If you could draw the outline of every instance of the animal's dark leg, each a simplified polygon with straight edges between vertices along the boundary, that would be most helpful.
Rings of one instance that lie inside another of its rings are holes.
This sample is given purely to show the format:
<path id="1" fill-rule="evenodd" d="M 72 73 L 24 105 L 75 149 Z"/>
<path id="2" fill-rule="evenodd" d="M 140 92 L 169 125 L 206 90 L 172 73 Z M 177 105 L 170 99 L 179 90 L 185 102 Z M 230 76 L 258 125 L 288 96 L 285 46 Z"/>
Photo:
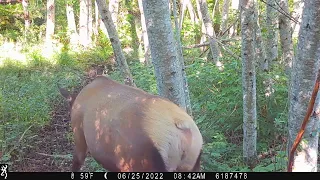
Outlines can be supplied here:
<path id="1" fill-rule="evenodd" d="M 87 155 L 87 145 L 85 139 L 84 134 L 82 130 L 83 129 L 79 129 L 80 132 L 75 133 L 74 138 L 75 136 L 75 151 L 73 155 L 72 170 L 74 172 L 75 172 L 79 171 L 84 162 L 85 159 Z"/>
<path id="2" fill-rule="evenodd" d="M 196 162 L 194 166 L 192 171 L 195 172 L 200 172 L 201 167 L 201 163 L 202 149 L 199 154 Z"/>

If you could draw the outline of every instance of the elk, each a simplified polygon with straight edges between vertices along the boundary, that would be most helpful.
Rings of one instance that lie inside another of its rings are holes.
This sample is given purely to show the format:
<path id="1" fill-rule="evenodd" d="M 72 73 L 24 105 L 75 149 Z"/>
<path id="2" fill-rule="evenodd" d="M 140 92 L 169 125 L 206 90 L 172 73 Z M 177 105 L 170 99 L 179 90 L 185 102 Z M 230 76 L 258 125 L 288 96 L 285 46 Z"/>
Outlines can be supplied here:
<path id="1" fill-rule="evenodd" d="M 148 93 L 140 89 L 122 84 L 104 76 L 97 76 L 91 83 L 87 85 L 80 91 L 78 95 L 72 95 L 65 89 L 59 88 L 61 95 L 68 100 L 70 107 L 71 125 L 74 136 L 75 150 L 73 155 L 72 172 L 80 171 L 88 152 L 105 169 L 111 172 L 188 172 L 192 171 L 196 172 L 200 171 L 200 161 L 202 152 L 203 140 L 202 136 L 197 126 L 191 117 L 181 108 L 167 99 L 154 95 Z"/>

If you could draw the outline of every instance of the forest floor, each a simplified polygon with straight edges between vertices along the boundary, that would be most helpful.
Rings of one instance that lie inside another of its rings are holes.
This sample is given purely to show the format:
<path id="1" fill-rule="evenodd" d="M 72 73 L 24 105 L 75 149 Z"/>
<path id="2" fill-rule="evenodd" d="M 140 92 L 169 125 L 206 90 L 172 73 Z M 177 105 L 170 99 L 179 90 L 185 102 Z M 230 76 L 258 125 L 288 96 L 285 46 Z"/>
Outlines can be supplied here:
<path id="1" fill-rule="evenodd" d="M 29 146 L 24 149 L 23 152 L 18 155 L 14 158 L 13 163 L 10 168 L 10 171 L 21 172 L 66 172 L 71 171 L 72 163 L 72 156 L 74 149 L 73 136 L 70 121 L 70 113 L 68 108 L 68 104 L 65 100 L 63 104 L 55 104 L 51 117 L 52 117 L 49 124 L 39 129 L 32 131 L 33 134 L 35 134 L 33 140 L 28 142 Z M 82 87 L 78 87 L 75 90 L 76 93 L 80 91 L 83 86 L 89 83 L 93 78 L 96 74 L 92 75 L 92 70 L 97 72 L 95 68 L 91 69 L 87 72 L 87 76 L 84 80 Z M 88 166 L 88 161 L 92 160 L 89 153 L 85 162 L 80 171 L 90 171 L 91 167 Z"/>

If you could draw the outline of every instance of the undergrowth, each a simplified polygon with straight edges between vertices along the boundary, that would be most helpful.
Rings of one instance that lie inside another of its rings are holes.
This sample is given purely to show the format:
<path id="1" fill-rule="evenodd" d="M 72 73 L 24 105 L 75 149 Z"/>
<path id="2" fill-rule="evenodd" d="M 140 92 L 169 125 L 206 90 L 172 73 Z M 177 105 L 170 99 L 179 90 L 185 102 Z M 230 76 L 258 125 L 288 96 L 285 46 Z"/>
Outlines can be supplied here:
<path id="1" fill-rule="evenodd" d="M 285 147 L 282 138 L 287 134 L 283 129 L 287 118 L 286 105 L 286 79 L 281 70 L 276 69 L 270 74 L 257 76 L 258 145 L 258 154 L 271 150 L 275 153 L 260 159 L 259 164 L 252 170 L 243 164 L 242 155 L 242 96 L 241 73 L 241 60 L 226 56 L 221 60 L 225 68 L 221 71 L 214 64 L 196 56 L 188 52 L 186 60 L 186 69 L 194 118 L 202 133 L 205 142 L 202 159 L 203 163 L 202 167 L 204 171 L 282 171 L 285 167 Z M 0 67 L 0 83 L 2 84 L 0 94 L 0 111 L 1 117 L 0 130 L 1 136 L 0 141 L 2 156 L 0 161 L 10 163 L 11 157 L 15 155 L 15 151 L 23 149 L 22 147 L 30 142 L 29 138 L 36 133 L 36 129 L 49 123 L 53 109 L 63 101 L 57 88 L 57 84 L 70 90 L 81 85 L 85 77 L 84 71 L 94 64 L 106 65 L 110 62 L 109 58 L 112 53 L 112 48 L 98 48 L 93 50 L 78 52 L 63 51 L 50 59 L 43 57 L 39 51 L 29 52 L 25 64 L 11 59 L 6 59 Z M 145 66 L 136 60 L 130 60 L 129 65 L 137 86 L 142 89 L 153 94 L 157 94 L 157 88 L 153 68 Z M 266 98 L 263 83 L 261 83 L 267 76 L 274 80 L 274 93 L 272 98 Z M 92 158 L 88 163 L 92 170 L 101 171 L 101 167 Z M 118 70 L 109 73 L 110 77 L 120 82 L 123 82 Z M 266 115 L 263 110 L 266 105 L 269 110 Z"/>

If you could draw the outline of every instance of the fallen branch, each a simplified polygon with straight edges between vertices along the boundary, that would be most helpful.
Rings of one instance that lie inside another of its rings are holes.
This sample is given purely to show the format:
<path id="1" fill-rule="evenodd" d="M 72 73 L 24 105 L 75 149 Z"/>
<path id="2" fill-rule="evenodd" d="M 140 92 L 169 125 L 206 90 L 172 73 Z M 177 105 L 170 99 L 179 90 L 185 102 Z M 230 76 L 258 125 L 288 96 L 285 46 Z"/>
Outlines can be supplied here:
<path id="1" fill-rule="evenodd" d="M 289 156 L 288 167 L 287 166 L 288 172 L 292 172 L 292 168 L 294 163 L 294 154 L 296 150 L 298 145 L 300 142 L 305 131 L 305 128 L 309 120 L 309 118 L 312 113 L 314 106 L 316 97 L 319 89 L 320 79 L 320 70 L 319 68 L 316 81 L 314 87 L 309 104 L 306 115 L 305 116 L 300 129 L 297 135 L 293 145 L 290 152 Z"/>
<path id="2" fill-rule="evenodd" d="M 59 158 L 67 159 L 71 159 L 73 158 L 69 155 L 52 155 L 43 153 L 39 153 L 37 152 L 35 153 L 41 155 L 45 156 Z"/>

